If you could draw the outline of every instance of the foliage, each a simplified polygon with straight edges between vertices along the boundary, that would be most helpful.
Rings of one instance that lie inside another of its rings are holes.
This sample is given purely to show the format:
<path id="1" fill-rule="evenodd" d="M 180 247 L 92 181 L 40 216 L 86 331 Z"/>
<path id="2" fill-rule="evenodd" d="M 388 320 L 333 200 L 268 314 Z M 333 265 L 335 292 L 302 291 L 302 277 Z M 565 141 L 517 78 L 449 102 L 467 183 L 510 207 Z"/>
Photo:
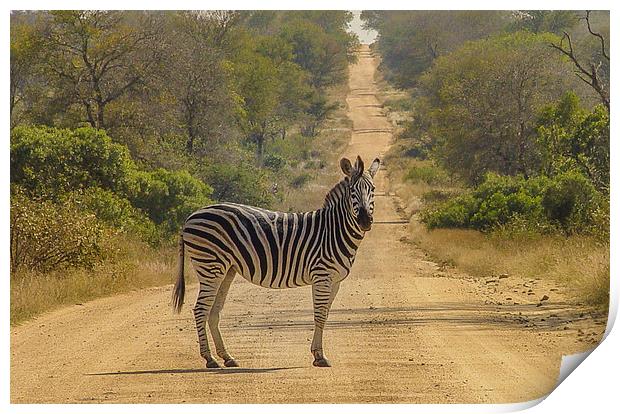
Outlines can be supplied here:
<path id="1" fill-rule="evenodd" d="M 148 47 L 157 42 L 158 28 L 151 15 L 137 12 L 105 11 L 78 11 L 64 10 L 49 12 L 49 19 L 43 20 L 43 26 L 40 31 L 41 41 L 43 43 L 42 70 L 64 95 L 68 105 L 79 105 L 90 125 L 97 128 L 105 128 L 108 124 L 106 117 L 106 106 L 138 87 L 152 71 L 153 67 L 159 60 L 159 48 Z"/>
<path id="2" fill-rule="evenodd" d="M 353 14 L 343 11 L 236 12 L 232 11 L 177 11 L 155 12 L 123 11 L 45 11 L 41 12 L 17 12 L 11 15 L 11 107 L 12 125 L 31 124 L 76 128 L 86 124 L 103 129 L 117 142 L 126 144 L 135 158 L 144 159 L 150 167 L 163 167 L 160 160 L 151 156 L 160 152 L 156 147 L 171 149 L 201 159 L 216 154 L 218 150 L 233 143 L 243 147 L 248 141 L 255 146 L 257 163 L 261 166 L 266 141 L 279 135 L 284 139 L 288 131 L 302 123 L 314 132 L 327 115 L 332 105 L 323 101 L 326 89 L 343 82 L 357 42 L 355 36 L 346 30 Z"/>
<path id="3" fill-rule="evenodd" d="M 264 162 L 264 166 L 274 171 L 275 172 L 281 171 L 285 166 L 287 162 L 287 160 L 281 156 L 276 154 L 269 154 L 266 158 Z"/>
<path id="4" fill-rule="evenodd" d="M 549 220 L 553 222 L 558 222 L 566 231 L 578 230 L 584 228 L 592 222 L 593 212 L 600 203 L 601 195 L 597 193 L 591 182 L 583 175 L 579 172 L 575 171 L 568 171 L 559 175 L 553 180 L 550 183 L 544 191 L 541 203 Z"/>
<path id="5" fill-rule="evenodd" d="M 104 131 L 87 127 L 74 130 L 45 127 L 34 127 L 18 126 L 11 131 L 11 182 L 19 185 L 32 194 L 43 195 L 57 199 L 61 195 L 68 192 L 93 187 L 98 187 L 121 193 L 127 192 L 135 166 L 126 147 L 112 142 Z"/>
<path id="6" fill-rule="evenodd" d="M 519 31 L 526 30 L 535 33 L 540 33 L 549 32 L 557 35 L 561 35 L 563 31 L 570 29 L 576 25 L 578 21 L 578 16 L 575 11 L 567 10 L 528 10 L 514 13 L 514 19 L 509 26 L 509 30 Z"/>
<path id="7" fill-rule="evenodd" d="M 178 12 L 165 19 L 163 41 L 162 45 L 165 70 L 157 73 L 157 80 L 152 81 L 161 92 L 161 98 L 155 101 L 155 110 L 160 114 L 167 114 L 160 128 L 170 130 L 185 138 L 185 150 L 189 155 L 206 148 L 224 138 L 229 131 L 223 124 L 232 123 L 239 104 L 236 100 L 236 95 L 230 91 L 233 76 L 231 68 L 224 60 L 224 52 L 216 47 L 214 37 L 219 37 L 216 22 L 191 12 Z"/>
<path id="8" fill-rule="evenodd" d="M 23 187 L 30 195 L 58 200 L 74 196 L 82 198 L 91 211 L 100 213 L 103 221 L 115 223 L 120 227 L 131 222 L 150 240 L 155 236 L 150 224 L 144 222 L 138 213 L 130 210 L 127 202 L 144 212 L 156 225 L 161 226 L 165 234 L 175 233 L 183 220 L 195 209 L 209 204 L 212 190 L 208 185 L 192 176 L 186 171 L 169 171 L 161 168 L 153 171 L 140 171 L 132 159 L 126 147 L 115 143 L 102 131 L 87 127 L 74 130 L 39 127 L 18 127 L 12 130 L 11 149 L 11 182 Z M 106 207 L 105 202 L 111 203 Z"/>
<path id="9" fill-rule="evenodd" d="M 165 237 L 151 219 L 142 211 L 133 206 L 129 200 L 109 190 L 105 190 L 98 187 L 91 187 L 81 191 L 77 191 L 66 194 L 63 198 L 69 202 L 73 202 L 82 214 L 91 214 L 96 216 L 100 220 L 109 226 L 123 233 L 129 234 L 152 244 L 157 244 Z"/>
<path id="10" fill-rule="evenodd" d="M 366 27 L 377 30 L 380 34 L 376 47 L 382 56 L 382 67 L 388 79 L 400 87 L 411 87 L 416 85 L 419 76 L 429 68 L 437 58 L 455 50 L 466 41 L 479 39 L 496 33 L 503 28 L 508 20 L 508 13 L 500 11 L 366 11 L 361 14 Z"/>
<path id="11" fill-rule="evenodd" d="M 529 175 L 537 170 L 538 162 L 535 141 L 535 125 L 540 109 L 549 102 L 560 97 L 567 87 L 568 67 L 548 45 L 555 39 L 553 35 L 519 32 L 468 43 L 453 53 L 437 59 L 432 69 L 420 79 L 423 94 L 416 108 L 416 118 L 424 119 L 417 124 L 428 127 L 426 131 L 435 141 L 435 154 L 437 159 L 446 169 L 461 176 L 471 183 L 479 182 L 486 171 L 512 175 L 519 174 Z"/>
<path id="12" fill-rule="evenodd" d="M 148 172 L 140 171 L 135 174 L 132 191 L 128 196 L 133 206 L 145 212 L 154 223 L 161 226 L 169 234 L 175 233 L 187 217 L 194 211 L 212 203 L 210 196 L 212 192 L 212 188 L 199 179 L 195 178 L 186 171 L 169 171 L 162 168 Z"/>
<path id="13" fill-rule="evenodd" d="M 101 244 L 105 229 L 93 214 L 84 214 L 76 204 L 71 201 L 56 203 L 49 200 L 37 198 L 30 198 L 21 188 L 14 186 L 11 192 L 10 233 L 10 245 L 11 267 L 13 271 L 23 267 L 41 271 L 69 266 L 74 267 L 91 267 L 102 258 Z"/>
<path id="14" fill-rule="evenodd" d="M 484 231 L 500 227 L 516 220 L 526 223 L 540 232 L 551 231 L 557 228 L 569 233 L 591 230 L 594 212 L 601 207 L 602 199 L 587 178 L 577 171 L 569 171 L 552 179 L 544 176 L 526 179 L 521 176 L 511 177 L 488 173 L 481 184 L 464 194 L 441 204 L 435 209 L 424 212 L 422 220 L 429 228 L 454 227 L 461 228 L 470 228 Z"/>
<path id="15" fill-rule="evenodd" d="M 349 37 L 344 42 L 325 31 L 320 25 L 309 20 L 292 18 L 281 30 L 280 36 L 292 45 L 293 61 L 310 74 L 311 85 L 315 88 L 322 88 L 342 82 L 345 78 L 348 61 L 347 57 L 348 51 L 353 45 L 349 44 Z"/>
<path id="16" fill-rule="evenodd" d="M 301 131 L 303 136 L 310 137 L 316 136 L 318 126 L 323 122 L 339 107 L 339 103 L 334 103 L 330 104 L 324 94 L 320 93 L 315 93 L 312 97 L 306 112 L 307 113 L 306 122 L 302 127 Z"/>
<path id="17" fill-rule="evenodd" d="M 198 175 L 211 184 L 213 188 L 213 193 L 212 197 L 216 200 L 266 207 L 270 206 L 273 200 L 268 190 L 269 186 L 267 174 L 262 170 L 250 164 L 246 163 L 233 164 L 229 163 L 211 163 L 200 171 Z"/>
<path id="18" fill-rule="evenodd" d="M 429 164 L 424 164 L 411 167 L 405 176 L 405 180 L 409 180 L 413 182 L 423 182 L 430 185 L 437 184 L 441 184 L 447 182 L 449 178 L 448 174 L 442 169 L 436 166 Z"/>
<path id="19" fill-rule="evenodd" d="M 538 147 L 541 154 L 542 170 L 546 175 L 553 175 L 575 169 L 580 171 L 587 176 L 598 190 L 609 194 L 610 152 L 610 135 L 609 114 L 603 105 L 599 105 L 590 112 L 582 108 L 576 94 L 569 92 L 559 101 L 544 108 L 538 121 L 537 134 Z"/>

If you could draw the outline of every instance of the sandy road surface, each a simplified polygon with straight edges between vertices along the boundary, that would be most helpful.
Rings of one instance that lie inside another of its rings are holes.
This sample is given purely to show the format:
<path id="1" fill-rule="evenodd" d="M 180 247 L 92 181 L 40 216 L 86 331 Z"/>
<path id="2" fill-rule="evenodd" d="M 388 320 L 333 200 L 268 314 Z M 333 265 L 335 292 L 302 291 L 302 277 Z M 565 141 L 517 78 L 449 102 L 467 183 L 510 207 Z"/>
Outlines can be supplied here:
<path id="1" fill-rule="evenodd" d="M 312 333 L 311 289 L 307 288 L 277 291 L 255 287 L 238 277 L 232 288 L 222 318 L 222 330 L 230 351 L 243 367 L 206 371 L 199 355 L 190 304 L 196 296 L 196 284 L 189 287 L 184 311 L 179 315 L 172 314 L 169 307 L 170 286 L 143 290 L 69 307 L 43 315 L 11 330 L 11 401 L 15 403 L 38 402 L 398 402 L 519 402 L 539 397 L 551 391 L 558 375 L 561 355 L 587 349 L 605 327 L 565 301 L 560 292 L 538 280 L 472 278 L 439 267 L 407 241 L 407 231 L 398 212 L 398 198 L 385 193 L 385 173 L 382 169 L 377 176 L 376 224 L 362 244 L 350 277 L 342 284 L 327 325 L 324 346 L 334 368 L 313 368 L 309 350 Z M 355 131 L 346 155 L 361 155 L 366 161 L 385 152 L 391 139 L 390 126 L 377 101 L 373 79 L 377 63 L 366 48 L 361 50 L 359 62 L 351 67 L 350 92 L 347 101 Z M 548 293 L 551 299 L 536 307 L 541 294 Z M 506 291 L 512 296 L 510 302 L 500 292 Z M 524 294 L 531 288 L 535 295 Z"/>

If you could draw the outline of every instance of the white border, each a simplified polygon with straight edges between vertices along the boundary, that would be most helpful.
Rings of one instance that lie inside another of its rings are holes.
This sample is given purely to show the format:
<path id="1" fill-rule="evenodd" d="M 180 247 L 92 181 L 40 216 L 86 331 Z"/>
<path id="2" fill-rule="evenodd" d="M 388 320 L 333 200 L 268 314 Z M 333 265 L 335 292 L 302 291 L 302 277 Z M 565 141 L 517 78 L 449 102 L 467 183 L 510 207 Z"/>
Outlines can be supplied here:
<path id="1" fill-rule="evenodd" d="M 378 0 L 339 1 L 315 0 L 293 4 L 285 1 L 242 1 L 238 0 L 218 1 L 178 0 L 171 2 L 100 0 L 62 0 L 56 1 L 25 0 L 5 2 L 5 12 L 0 20 L 2 27 L 2 46 L 3 96 L 8 97 L 9 61 L 9 10 L 14 9 L 198 9 L 336 9 L 344 10 L 385 9 L 469 10 L 484 9 L 574 9 L 611 10 L 611 22 L 617 17 L 615 2 L 596 0 L 583 1 L 567 0 L 556 0 L 536 1 L 530 0 L 493 2 L 476 0 L 462 1 L 435 0 L 431 2 Z M 1 125 L 5 139 L 2 148 L 4 163 L 1 185 L 4 218 L 0 222 L 0 230 L 3 236 L 0 254 L 4 271 L 4 306 L 2 310 L 2 377 L 1 401 L 5 412 L 23 413 L 28 412 L 105 412 L 120 410 L 142 410 L 156 413 L 183 412 L 201 412 L 214 409 L 229 412 L 245 409 L 276 413 L 294 410 L 307 413 L 312 410 L 331 411 L 351 409 L 364 413 L 374 412 L 378 408 L 370 405 L 301 405 L 293 407 L 286 405 L 215 405 L 208 407 L 201 405 L 159 405 L 155 404 L 113 405 L 9 405 L 10 364 L 9 311 L 9 228 L 8 224 L 9 206 L 9 115 L 6 97 L 2 102 L 4 121 Z M 616 328 L 588 358 L 588 362 L 580 366 L 542 403 L 533 408 L 531 412 L 607 412 L 617 405 L 620 338 Z M 399 412 L 445 413 L 450 412 L 506 412 L 520 410 L 536 405 L 540 400 L 520 404 L 456 405 L 384 405 L 379 409 Z M 618 260 L 612 256 L 611 267 L 611 295 L 609 321 L 606 334 L 610 333 L 617 314 L 618 298 Z M 613 183 L 618 183 L 618 111 L 616 106 L 612 106 L 611 144 L 612 160 L 611 174 Z M 611 252 L 618 244 L 618 222 L 617 218 L 618 192 L 614 185 L 611 192 L 612 229 Z M 618 45 L 618 32 L 612 23 L 611 32 L 612 45 Z M 612 67 L 612 83 L 616 84 L 618 72 L 615 63 Z M 612 86 L 612 101 L 617 102 L 617 89 Z"/>

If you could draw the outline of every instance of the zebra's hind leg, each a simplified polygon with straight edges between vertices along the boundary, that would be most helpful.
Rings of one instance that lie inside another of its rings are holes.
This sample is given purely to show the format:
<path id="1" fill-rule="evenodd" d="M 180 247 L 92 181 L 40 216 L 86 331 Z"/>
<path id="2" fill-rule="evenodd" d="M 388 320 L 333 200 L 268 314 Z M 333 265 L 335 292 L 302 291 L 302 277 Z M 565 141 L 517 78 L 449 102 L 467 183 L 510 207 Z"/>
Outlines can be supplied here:
<path id="1" fill-rule="evenodd" d="M 195 263 L 195 269 L 199 279 L 200 289 L 194 310 L 194 314 L 200 347 L 200 354 L 206 361 L 207 368 L 219 368 L 219 365 L 211 354 L 206 331 L 206 323 L 217 294 L 219 288 L 223 278 L 223 272 L 218 269 L 210 269 L 207 273 L 206 269 Z"/>
<path id="2" fill-rule="evenodd" d="M 239 366 L 235 359 L 227 352 L 219 327 L 220 313 L 224 306 L 229 289 L 237 271 L 233 268 L 230 268 L 221 283 L 219 288 L 213 305 L 210 312 L 208 322 L 215 346 L 217 355 L 223 359 L 225 367 L 237 367 Z"/>

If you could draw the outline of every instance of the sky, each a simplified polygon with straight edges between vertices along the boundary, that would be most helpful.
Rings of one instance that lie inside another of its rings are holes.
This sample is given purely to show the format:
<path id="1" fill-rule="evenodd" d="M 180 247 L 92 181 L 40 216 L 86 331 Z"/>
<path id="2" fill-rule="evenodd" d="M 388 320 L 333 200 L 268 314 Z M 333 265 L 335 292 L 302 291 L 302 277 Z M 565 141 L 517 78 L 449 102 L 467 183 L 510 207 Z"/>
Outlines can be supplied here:
<path id="1" fill-rule="evenodd" d="M 369 31 L 362 28 L 362 22 L 360 18 L 361 11 L 352 11 L 354 18 L 349 27 L 350 31 L 351 31 L 358 35 L 361 43 L 366 44 L 373 43 L 377 36 L 377 32 L 374 30 Z"/>

